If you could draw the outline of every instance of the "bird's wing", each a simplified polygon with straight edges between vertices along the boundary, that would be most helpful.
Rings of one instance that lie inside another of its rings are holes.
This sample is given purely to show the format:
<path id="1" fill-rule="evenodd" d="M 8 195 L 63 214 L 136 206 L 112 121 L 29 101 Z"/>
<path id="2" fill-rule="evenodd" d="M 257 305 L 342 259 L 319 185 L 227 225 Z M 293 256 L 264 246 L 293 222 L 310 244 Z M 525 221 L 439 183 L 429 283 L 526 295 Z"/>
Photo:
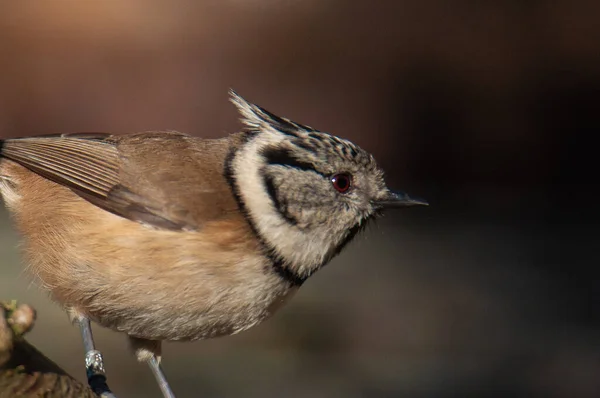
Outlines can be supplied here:
<path id="1" fill-rule="evenodd" d="M 3 141 L 1 155 L 54 182 L 67 187 L 86 200 L 103 209 L 128 219 L 163 229 L 176 230 L 197 230 L 206 221 L 221 217 L 236 209 L 236 204 L 224 179 L 222 170 L 227 148 L 224 140 L 213 140 L 208 145 L 181 133 L 169 132 L 150 132 L 121 136 L 99 133 L 81 133 L 11 139 Z"/>

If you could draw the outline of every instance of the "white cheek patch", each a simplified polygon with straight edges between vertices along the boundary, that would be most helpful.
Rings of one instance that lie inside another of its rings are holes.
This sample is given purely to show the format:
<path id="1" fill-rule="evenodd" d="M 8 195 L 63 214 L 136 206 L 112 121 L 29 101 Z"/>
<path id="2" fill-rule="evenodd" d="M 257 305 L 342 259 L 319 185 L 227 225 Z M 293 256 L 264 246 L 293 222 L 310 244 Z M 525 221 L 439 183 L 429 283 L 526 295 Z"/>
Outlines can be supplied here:
<path id="1" fill-rule="evenodd" d="M 294 271 L 301 275 L 307 274 L 322 264 L 334 248 L 337 240 L 327 228 L 314 228 L 309 232 L 304 232 L 293 225 L 289 224 L 274 206 L 271 198 L 266 189 L 262 170 L 266 166 L 266 162 L 261 153 L 266 146 L 276 146 L 287 137 L 272 129 L 267 129 L 254 137 L 239 150 L 232 162 L 232 169 L 236 182 L 238 193 L 254 226 L 261 237 L 278 255 L 294 267 Z"/>

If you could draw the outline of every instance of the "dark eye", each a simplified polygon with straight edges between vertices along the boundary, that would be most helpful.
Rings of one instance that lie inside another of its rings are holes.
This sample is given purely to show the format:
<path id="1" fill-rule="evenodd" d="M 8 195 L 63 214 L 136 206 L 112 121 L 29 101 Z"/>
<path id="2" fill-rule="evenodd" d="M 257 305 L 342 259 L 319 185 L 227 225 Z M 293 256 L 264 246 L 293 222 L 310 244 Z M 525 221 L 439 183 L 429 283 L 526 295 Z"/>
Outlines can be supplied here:
<path id="1" fill-rule="evenodd" d="M 331 179 L 333 186 L 337 191 L 341 193 L 345 193 L 350 189 L 352 180 L 350 175 L 346 173 L 338 173 L 340 174 L 335 174 Z"/>

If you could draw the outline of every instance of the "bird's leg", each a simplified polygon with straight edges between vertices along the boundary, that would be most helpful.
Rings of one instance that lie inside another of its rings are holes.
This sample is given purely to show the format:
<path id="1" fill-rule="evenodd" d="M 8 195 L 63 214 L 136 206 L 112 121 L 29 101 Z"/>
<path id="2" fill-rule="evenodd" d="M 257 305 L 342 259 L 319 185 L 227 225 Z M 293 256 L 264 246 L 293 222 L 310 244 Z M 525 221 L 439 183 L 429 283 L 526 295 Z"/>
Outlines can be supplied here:
<path id="1" fill-rule="evenodd" d="M 152 356 L 148 363 L 165 398 L 176 398 L 172 391 L 162 369 L 160 365 L 160 360 L 156 356 Z"/>
<path id="2" fill-rule="evenodd" d="M 86 372 L 88 384 L 93 391 L 100 396 L 106 398 L 117 398 L 110 390 L 106 382 L 105 370 L 102 356 L 99 350 L 96 351 L 90 322 L 88 318 L 72 310 L 69 310 L 69 316 L 74 323 L 75 321 L 79 325 L 86 354 L 85 353 Z"/>
<path id="3" fill-rule="evenodd" d="M 136 337 L 129 336 L 131 347 L 135 352 L 137 359 L 141 362 L 147 362 L 155 377 L 164 398 L 176 398 L 171 388 L 160 365 L 161 359 L 161 341 L 157 341 L 135 338 Z"/>

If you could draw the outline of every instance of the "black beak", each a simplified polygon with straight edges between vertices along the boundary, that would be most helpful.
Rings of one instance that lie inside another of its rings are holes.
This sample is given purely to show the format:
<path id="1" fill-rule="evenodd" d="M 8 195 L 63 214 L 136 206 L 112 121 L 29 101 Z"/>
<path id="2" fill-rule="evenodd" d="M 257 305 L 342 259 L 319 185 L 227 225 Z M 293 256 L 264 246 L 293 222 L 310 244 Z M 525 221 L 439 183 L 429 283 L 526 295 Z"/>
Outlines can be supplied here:
<path id="1" fill-rule="evenodd" d="M 376 203 L 383 208 L 397 208 L 417 206 L 429 206 L 428 202 L 422 199 L 411 197 L 405 193 L 401 192 L 397 192 L 389 191 L 386 197 Z"/>

